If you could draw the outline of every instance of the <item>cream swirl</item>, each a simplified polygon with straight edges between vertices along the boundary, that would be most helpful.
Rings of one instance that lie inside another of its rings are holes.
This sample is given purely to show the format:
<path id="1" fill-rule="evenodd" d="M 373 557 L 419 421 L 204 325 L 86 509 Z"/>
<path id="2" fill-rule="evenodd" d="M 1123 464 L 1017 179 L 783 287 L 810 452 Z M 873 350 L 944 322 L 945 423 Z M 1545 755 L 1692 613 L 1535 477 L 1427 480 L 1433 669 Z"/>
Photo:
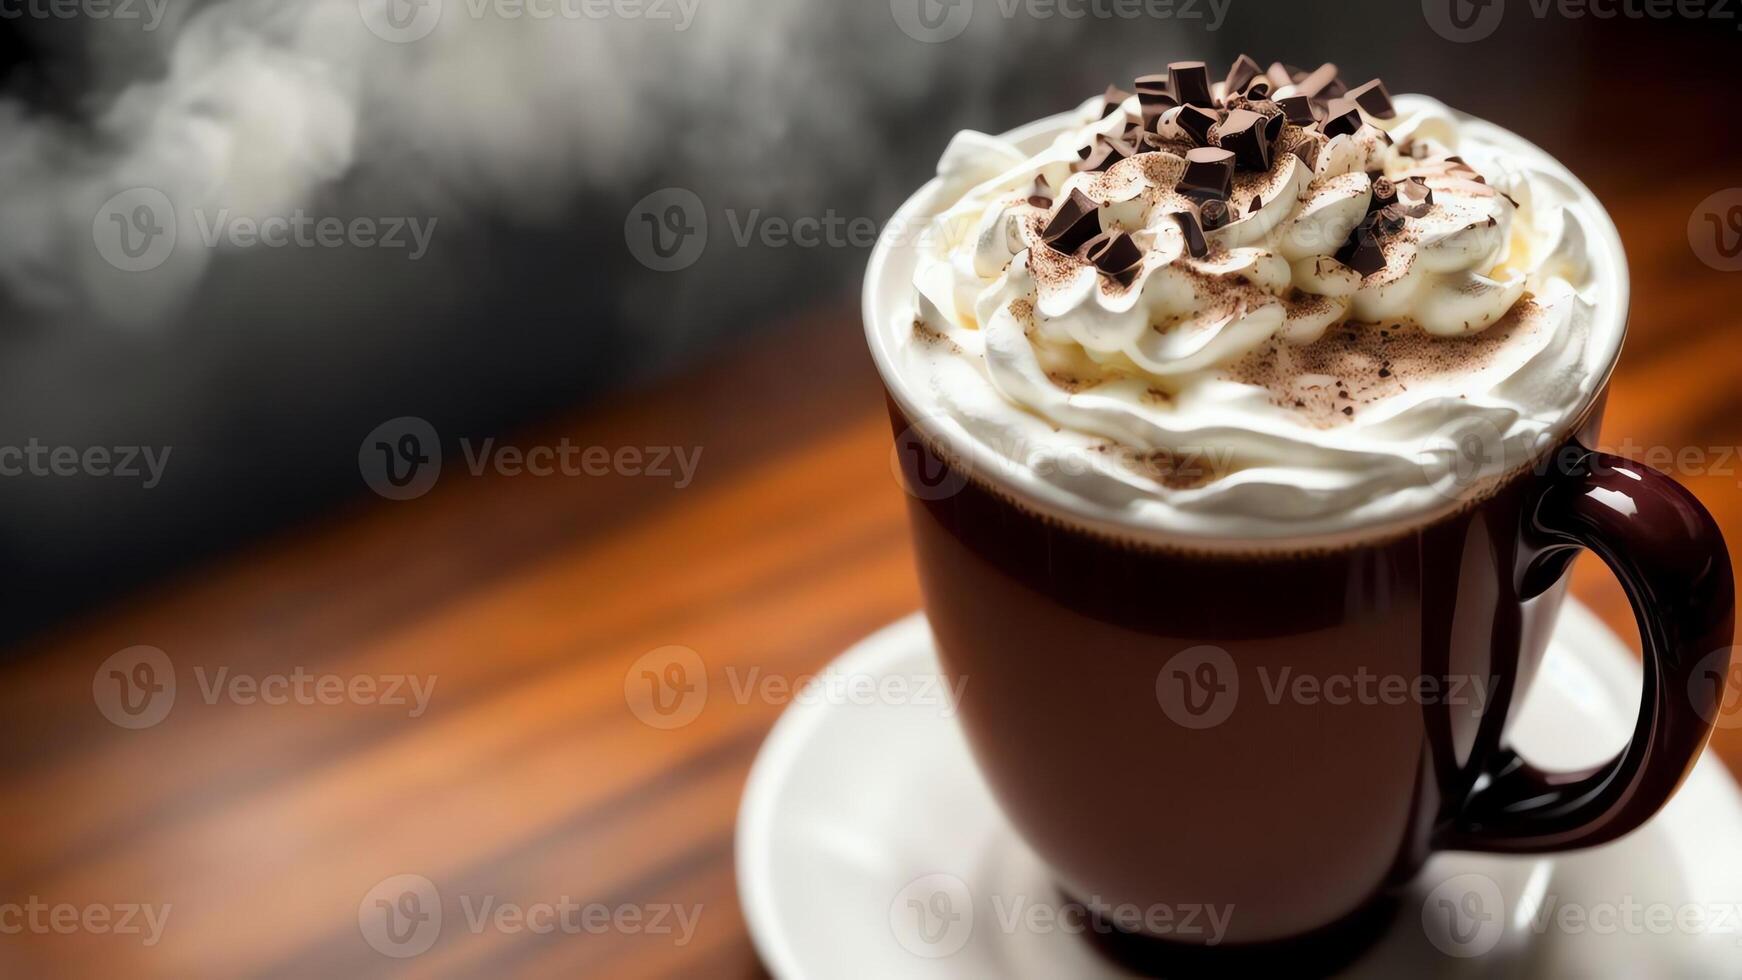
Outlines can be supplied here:
<path id="1" fill-rule="evenodd" d="M 908 209 L 931 217 L 913 249 L 884 249 L 867 287 L 874 349 L 886 329 L 897 398 L 980 458 L 998 460 L 1022 489 L 1100 522 L 1172 533 L 1273 538 L 1324 534 L 1410 516 L 1526 461 L 1588 402 L 1618 350 L 1625 306 L 1625 268 L 1613 226 L 1591 196 L 1559 164 L 1510 133 L 1418 96 L 1404 96 L 1394 119 L 1365 118 L 1358 131 L 1331 139 L 1289 125 L 1269 170 L 1238 174 L 1227 200 L 1230 221 L 1208 231 L 1197 255 L 1177 212 L 1195 210 L 1177 188 L 1187 163 L 1173 145 L 1131 156 L 1100 172 L 1081 172 L 1079 148 L 1118 134 L 1139 103 L 1103 116 L 1101 99 L 1020 142 L 964 132 L 947 149 L 936 180 Z M 1124 282 L 1045 244 L 1052 209 L 1029 200 L 1038 177 L 1060 202 L 1078 190 L 1097 204 L 1103 229 L 1131 234 L 1143 259 Z M 1340 260 L 1371 211 L 1379 177 L 1432 190 L 1390 237 L 1367 275 Z M 884 302 L 883 266 L 909 282 L 908 303 Z"/>

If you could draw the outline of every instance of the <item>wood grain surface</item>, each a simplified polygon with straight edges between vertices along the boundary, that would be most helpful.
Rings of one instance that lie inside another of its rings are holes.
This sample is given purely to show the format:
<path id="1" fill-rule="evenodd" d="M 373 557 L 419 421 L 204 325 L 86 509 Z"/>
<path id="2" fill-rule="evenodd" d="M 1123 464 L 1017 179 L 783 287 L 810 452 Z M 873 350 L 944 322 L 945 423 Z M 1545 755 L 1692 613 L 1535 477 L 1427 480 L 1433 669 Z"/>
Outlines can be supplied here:
<path id="1" fill-rule="evenodd" d="M 787 679 L 813 672 L 855 639 L 919 606 L 878 385 L 862 348 L 854 303 L 848 297 L 707 368 L 508 441 L 519 446 L 700 447 L 697 479 L 682 490 L 663 479 L 470 476 L 456 446 L 468 433 L 442 433 L 449 461 L 438 487 L 420 500 L 393 504 L 362 492 L 348 510 L 43 636 L 0 671 L 0 903 L 171 907 L 161 939 L 45 929 L 0 936 L 0 976 L 346 976 L 392 970 L 418 975 L 757 975 L 761 971 L 741 919 L 733 881 L 733 825 L 745 773 L 781 704 L 712 697 L 695 721 L 674 731 L 651 728 L 627 707 L 625 675 L 642 654 L 673 644 L 696 650 L 714 683 L 754 667 Z M 1742 542 L 1742 373 L 1742 277 L 1705 268 L 1688 249 L 1687 219 L 1723 176 L 1641 187 L 1619 177 L 1597 187 L 1621 221 L 1637 279 L 1631 339 L 1613 390 L 1605 441 L 1612 447 L 1696 447 L 1708 460 L 1678 473 Z M 616 907 L 700 906 L 693 936 L 472 930 L 460 901 L 532 906 L 565 900 Z M 425 712 L 388 704 L 262 704 L 204 692 L 221 669 L 234 676 L 420 677 L 435 684 Z M 441 939 L 415 959 L 387 959 L 364 941 L 358 911 L 376 884 L 405 873 L 430 878 L 446 903 Z M 124 730 L 104 718 L 92 693 L 104 660 L 136 644 L 160 648 L 173 663 L 179 691 L 168 718 L 145 730 Z M 1625 599 L 1589 560 L 1576 571 L 1577 595 L 1632 637 Z M 1712 749 L 1742 771 L 1742 729 L 1719 732 Z M 345 433 L 335 451 L 354 453 L 358 433 Z"/>

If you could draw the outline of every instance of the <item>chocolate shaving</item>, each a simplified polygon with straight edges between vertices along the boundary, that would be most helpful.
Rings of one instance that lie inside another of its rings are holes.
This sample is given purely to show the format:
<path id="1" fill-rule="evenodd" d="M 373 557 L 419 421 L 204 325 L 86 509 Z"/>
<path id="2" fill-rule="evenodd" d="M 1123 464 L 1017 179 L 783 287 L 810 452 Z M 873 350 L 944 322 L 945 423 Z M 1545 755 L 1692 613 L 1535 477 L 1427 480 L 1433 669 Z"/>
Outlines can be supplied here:
<path id="1" fill-rule="evenodd" d="M 1215 108 L 1207 66 L 1202 61 L 1172 62 L 1168 68 L 1171 95 L 1182 104 Z"/>
<path id="2" fill-rule="evenodd" d="M 1222 199 L 1211 199 L 1204 202 L 1199 209 L 1199 217 L 1202 228 L 1206 231 L 1216 230 L 1227 225 L 1231 217 L 1228 205 Z"/>
<path id="3" fill-rule="evenodd" d="M 1189 151 L 1186 156 L 1186 166 L 1177 186 L 1178 192 L 1197 201 L 1212 199 L 1225 199 L 1230 195 L 1235 167 L 1235 155 L 1228 150 L 1210 147 L 1201 147 Z"/>
<path id="4" fill-rule="evenodd" d="M 1042 233 L 1042 241 L 1055 250 L 1068 255 L 1073 254 L 1082 246 L 1101 232 L 1099 210 L 1096 202 L 1077 188 L 1059 207 Z"/>
<path id="5" fill-rule="evenodd" d="M 1398 199 L 1396 187 L 1393 182 L 1382 176 L 1372 182 L 1371 193 L 1368 208 L 1369 213 L 1376 211 L 1396 203 Z"/>

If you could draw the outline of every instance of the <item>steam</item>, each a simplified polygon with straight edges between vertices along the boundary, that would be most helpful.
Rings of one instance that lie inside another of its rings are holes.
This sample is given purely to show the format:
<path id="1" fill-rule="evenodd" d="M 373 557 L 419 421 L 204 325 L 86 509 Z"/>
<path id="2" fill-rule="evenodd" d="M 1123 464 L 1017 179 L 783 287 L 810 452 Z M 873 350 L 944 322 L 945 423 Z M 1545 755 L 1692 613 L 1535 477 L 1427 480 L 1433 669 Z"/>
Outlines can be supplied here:
<path id="1" fill-rule="evenodd" d="M 949 44 L 925 44 L 899 34 L 885 2 L 841 4 L 793 0 L 219 0 L 143 35 L 120 37 L 140 24 L 92 24 L 94 45 L 117 44 L 131 56 L 115 97 L 82 120 L 32 119 L 19 104 L 0 102 L 0 123 L 12 134 L 0 154 L 0 288 L 8 300 L 38 309 L 91 312 L 118 321 L 161 321 L 184 305 L 224 243 L 209 240 L 215 217 L 258 220 L 289 215 L 347 179 L 367 174 L 370 208 L 380 214 L 449 215 L 483 208 L 531 224 L 558 214 L 584 187 L 637 187 L 657 173 L 678 173 L 758 202 L 801 193 L 831 179 L 828 166 L 883 150 L 867 144 L 866 120 L 882 105 L 935 93 L 939 77 L 973 62 L 961 56 L 1005 41 L 1022 23 L 987 17 Z M 116 254 L 116 234 L 135 247 L 150 241 L 156 254 Z"/>

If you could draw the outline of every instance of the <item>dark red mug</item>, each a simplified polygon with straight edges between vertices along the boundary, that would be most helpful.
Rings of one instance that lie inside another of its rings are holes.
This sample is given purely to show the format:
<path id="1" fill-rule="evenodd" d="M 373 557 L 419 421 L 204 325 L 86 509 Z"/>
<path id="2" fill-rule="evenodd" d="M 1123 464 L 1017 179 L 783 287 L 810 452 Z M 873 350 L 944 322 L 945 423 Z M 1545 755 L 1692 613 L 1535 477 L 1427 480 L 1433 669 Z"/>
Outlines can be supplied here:
<path id="1" fill-rule="evenodd" d="M 1721 686 L 1698 682 L 1733 641 L 1734 583 L 1722 534 L 1702 506 L 1667 475 L 1584 447 L 1601 414 L 1481 499 L 1421 526 L 1338 548 L 1220 553 L 1145 546 L 1069 525 L 983 483 L 896 407 L 893 417 L 928 615 L 952 684 L 966 678 L 959 715 L 976 759 L 1009 819 L 1053 870 L 1065 895 L 1091 906 L 1229 908 L 1218 964 L 1244 949 L 1269 957 L 1353 953 L 1383 922 L 1388 902 L 1435 851 L 1546 852 L 1603 844 L 1636 829 L 1666 803 L 1701 753 L 1720 710 Z M 1638 726 L 1629 747 L 1608 764 L 1586 772 L 1544 773 L 1514 752 L 1505 737 L 1547 648 L 1573 556 L 1588 548 L 1607 561 L 1632 598 L 1645 646 L 1645 685 Z M 1179 962 L 1179 936 L 1156 936 L 1167 945 L 1127 944 L 1122 953 Z"/>

